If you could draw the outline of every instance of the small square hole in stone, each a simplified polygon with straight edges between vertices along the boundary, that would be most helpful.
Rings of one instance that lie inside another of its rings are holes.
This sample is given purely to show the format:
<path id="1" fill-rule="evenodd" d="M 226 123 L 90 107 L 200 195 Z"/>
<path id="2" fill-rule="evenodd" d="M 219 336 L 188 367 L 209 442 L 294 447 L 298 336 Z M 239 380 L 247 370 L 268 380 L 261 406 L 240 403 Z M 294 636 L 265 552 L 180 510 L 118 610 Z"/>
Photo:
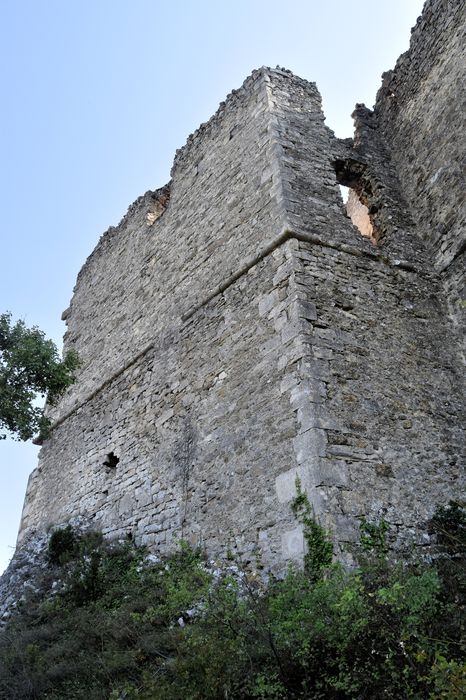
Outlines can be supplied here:
<path id="1" fill-rule="evenodd" d="M 103 467 L 104 465 L 108 471 L 114 470 L 119 462 L 120 461 L 118 457 L 113 453 L 115 452 L 110 452 L 109 454 L 108 452 L 106 459 L 103 463 Z"/>

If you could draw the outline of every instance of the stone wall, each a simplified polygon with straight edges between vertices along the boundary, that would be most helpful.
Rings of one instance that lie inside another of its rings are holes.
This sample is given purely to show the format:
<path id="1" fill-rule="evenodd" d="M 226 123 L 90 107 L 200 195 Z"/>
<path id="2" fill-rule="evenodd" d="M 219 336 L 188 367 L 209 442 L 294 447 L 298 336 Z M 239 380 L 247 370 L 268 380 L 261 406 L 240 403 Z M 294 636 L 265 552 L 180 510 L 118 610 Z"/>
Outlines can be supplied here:
<path id="1" fill-rule="evenodd" d="M 275 479 L 284 465 L 293 461 L 294 416 L 289 409 L 289 397 L 280 389 L 285 370 L 282 364 L 280 335 L 275 331 L 287 306 L 288 279 L 279 273 L 290 255 L 285 245 L 250 269 L 241 280 L 203 306 L 175 332 L 168 331 L 159 342 L 58 427 L 42 449 L 40 471 L 31 479 L 22 527 L 37 523 L 39 512 L 45 525 L 62 522 L 77 515 L 91 517 L 96 525 L 114 537 L 134 536 L 137 540 L 162 550 L 180 536 L 205 545 L 210 551 L 225 554 L 227 547 L 248 557 L 259 541 L 271 560 L 281 556 L 281 539 L 292 517 L 288 508 L 280 507 L 275 495 Z M 114 469 L 103 464 L 111 451 L 120 460 Z M 267 314 L 260 312 L 273 306 Z"/>
<path id="2" fill-rule="evenodd" d="M 68 324 L 65 348 L 76 348 L 84 362 L 77 382 L 50 415 L 55 426 L 29 482 L 19 539 L 76 518 L 102 528 L 110 537 L 130 536 L 160 551 L 171 547 L 179 536 L 203 545 L 212 556 L 235 552 L 248 562 L 258 555 L 269 569 L 281 571 L 288 560 L 303 557 L 303 536 L 289 508 L 299 476 L 319 518 L 335 533 L 336 552 L 344 558 L 347 544 L 356 538 L 358 516 L 386 517 L 398 542 L 428 543 L 424 526 L 438 503 L 459 497 L 465 485 L 461 466 L 462 372 L 456 330 L 448 314 L 444 282 L 446 267 L 437 255 L 436 238 L 423 219 L 423 191 L 405 185 L 412 177 L 392 145 L 409 126 L 402 111 L 390 132 L 380 95 L 375 114 L 363 107 L 356 109 L 356 140 L 338 141 L 325 125 L 316 86 L 284 70 L 263 68 L 253 73 L 176 155 L 170 185 L 138 199 L 117 228 L 108 229 L 80 273 L 70 308 L 64 313 Z M 369 209 L 377 243 L 361 235 L 346 214 L 337 183 L 348 184 Z M 458 17 L 454 12 L 446 37 L 456 31 Z M 415 37 L 414 55 L 422 54 Z"/>
<path id="3" fill-rule="evenodd" d="M 382 86 L 377 95 L 375 114 L 378 128 L 391 154 L 420 237 L 428 243 L 436 268 L 442 276 L 448 295 L 450 311 L 459 332 L 464 322 L 465 281 L 464 276 L 466 239 L 465 154 L 466 140 L 464 122 L 466 107 L 466 94 L 464 88 L 464 70 L 466 59 L 466 11 L 464 3 L 450 0 L 430 0 L 413 30 L 410 49 L 399 58 L 394 70 L 384 74 Z"/>
<path id="4" fill-rule="evenodd" d="M 79 274 L 71 305 L 65 313 L 68 329 L 65 339 L 65 349 L 76 348 L 84 363 L 78 382 L 60 404 L 56 413 L 57 418 L 84 400 L 168 328 L 219 288 L 251 258 L 258 255 L 284 224 L 278 180 L 273 171 L 275 146 L 265 85 L 266 71 L 254 71 L 240 89 L 230 95 L 211 120 L 190 137 L 185 147 L 177 153 L 172 171 L 169 204 L 162 216 L 151 224 L 154 199 L 150 193 L 136 201 L 118 227 L 109 229 L 104 235 Z"/>
<path id="5" fill-rule="evenodd" d="M 309 374 L 314 375 L 316 363 L 324 386 L 323 398 L 316 408 L 315 421 L 323 428 L 325 448 L 314 484 L 320 495 L 320 511 L 325 522 L 345 541 L 357 537 L 357 518 L 364 515 L 377 519 L 384 517 L 398 533 L 398 546 L 406 539 L 427 542 L 418 526 L 429 518 L 435 503 L 458 499 L 464 490 L 464 438 L 461 427 L 462 403 L 462 375 L 457 356 L 446 339 L 452 337 L 439 283 L 430 274 L 402 269 L 389 260 L 351 254 L 341 250 L 300 243 L 296 253 L 302 264 L 298 283 L 315 305 L 316 317 L 309 332 Z"/>

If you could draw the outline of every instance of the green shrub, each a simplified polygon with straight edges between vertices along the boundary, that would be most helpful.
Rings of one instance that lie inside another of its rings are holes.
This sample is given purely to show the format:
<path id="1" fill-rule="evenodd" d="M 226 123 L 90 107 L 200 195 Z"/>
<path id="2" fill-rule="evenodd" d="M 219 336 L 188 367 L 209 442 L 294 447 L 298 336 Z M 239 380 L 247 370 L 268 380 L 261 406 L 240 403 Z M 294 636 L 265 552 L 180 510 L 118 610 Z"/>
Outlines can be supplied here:
<path id="1" fill-rule="evenodd" d="M 456 554 L 466 552 L 466 509 L 458 502 L 450 501 L 448 505 L 438 507 L 435 512 L 430 522 L 431 531 L 436 534 L 438 542 L 444 550 L 450 551 Z"/>
<path id="2" fill-rule="evenodd" d="M 50 537 L 48 545 L 48 559 L 51 564 L 56 565 L 64 565 L 70 558 L 76 554 L 78 540 L 77 536 L 69 524 L 67 527 L 54 530 Z"/>
<path id="3" fill-rule="evenodd" d="M 432 562 L 391 563 L 386 554 L 387 525 L 362 523 L 363 544 L 359 567 L 350 571 L 331 561 L 332 550 L 326 533 L 313 519 L 311 509 L 299 484 L 294 509 L 302 525 L 308 546 L 304 570 L 291 565 L 282 580 L 271 577 L 267 585 L 237 565 L 224 569 L 222 575 L 210 573 L 201 553 L 182 543 L 175 555 L 156 563 L 148 562 L 144 551 L 130 543 L 115 545 L 104 542 L 98 533 L 79 534 L 67 531 L 55 536 L 49 551 L 53 577 L 60 578 L 60 586 L 31 597 L 17 612 L 0 638 L 0 698 L 7 700 L 123 700 L 225 700 L 287 700 L 311 699 L 350 700 L 455 700 L 464 696 L 466 670 L 464 664 L 464 554 L 448 545 Z M 446 516 L 457 535 L 465 512 L 449 509 L 437 511 L 444 530 Z"/>

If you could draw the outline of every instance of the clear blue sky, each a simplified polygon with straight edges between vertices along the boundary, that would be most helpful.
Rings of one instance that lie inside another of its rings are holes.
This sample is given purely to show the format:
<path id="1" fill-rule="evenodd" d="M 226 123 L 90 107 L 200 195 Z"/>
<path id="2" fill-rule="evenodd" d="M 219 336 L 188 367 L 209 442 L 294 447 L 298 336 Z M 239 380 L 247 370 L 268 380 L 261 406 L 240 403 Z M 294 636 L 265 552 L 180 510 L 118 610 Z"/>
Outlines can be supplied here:
<path id="1" fill-rule="evenodd" d="M 422 0 L 253 0 L 230 3 L 211 0 L 20 0 L 0 0 L 0 67 L 2 103 L 0 114 L 0 181 L 1 223 L 0 312 L 7 310 L 42 328 L 60 346 L 64 327 L 59 317 L 69 303 L 77 272 L 105 229 L 117 223 L 136 196 L 167 183 L 174 152 L 199 125 L 210 117 L 229 91 L 238 87 L 251 70 L 262 65 L 281 65 L 318 84 L 322 96 L 328 125 L 343 137 L 352 135 L 351 113 L 357 101 L 372 106 L 382 71 L 392 68 L 398 55 L 408 48 L 410 30 L 422 8 Z M 0 443 L 0 572 L 13 552 L 27 478 L 36 463 L 37 448 L 9 441 Z"/>

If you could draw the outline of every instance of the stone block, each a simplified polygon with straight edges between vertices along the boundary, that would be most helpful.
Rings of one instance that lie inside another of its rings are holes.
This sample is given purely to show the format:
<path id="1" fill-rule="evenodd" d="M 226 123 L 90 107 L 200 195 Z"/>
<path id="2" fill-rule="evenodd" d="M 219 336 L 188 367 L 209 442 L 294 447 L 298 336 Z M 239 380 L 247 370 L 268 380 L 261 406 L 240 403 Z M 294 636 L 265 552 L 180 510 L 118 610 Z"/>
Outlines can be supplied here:
<path id="1" fill-rule="evenodd" d="M 317 458 L 325 456 L 327 443 L 325 431 L 315 428 L 311 428 L 305 432 L 296 436 L 293 441 L 293 446 L 298 464 L 319 459 Z"/>
<path id="2" fill-rule="evenodd" d="M 281 537 L 282 551 L 283 560 L 295 560 L 302 561 L 305 551 L 303 530 L 301 525 L 291 530 L 284 532 Z"/>
<path id="3" fill-rule="evenodd" d="M 276 477 L 275 486 L 278 499 L 280 503 L 286 503 L 292 500 L 296 495 L 296 478 L 300 476 L 298 468 L 292 468 L 287 471 L 282 473 Z"/>

